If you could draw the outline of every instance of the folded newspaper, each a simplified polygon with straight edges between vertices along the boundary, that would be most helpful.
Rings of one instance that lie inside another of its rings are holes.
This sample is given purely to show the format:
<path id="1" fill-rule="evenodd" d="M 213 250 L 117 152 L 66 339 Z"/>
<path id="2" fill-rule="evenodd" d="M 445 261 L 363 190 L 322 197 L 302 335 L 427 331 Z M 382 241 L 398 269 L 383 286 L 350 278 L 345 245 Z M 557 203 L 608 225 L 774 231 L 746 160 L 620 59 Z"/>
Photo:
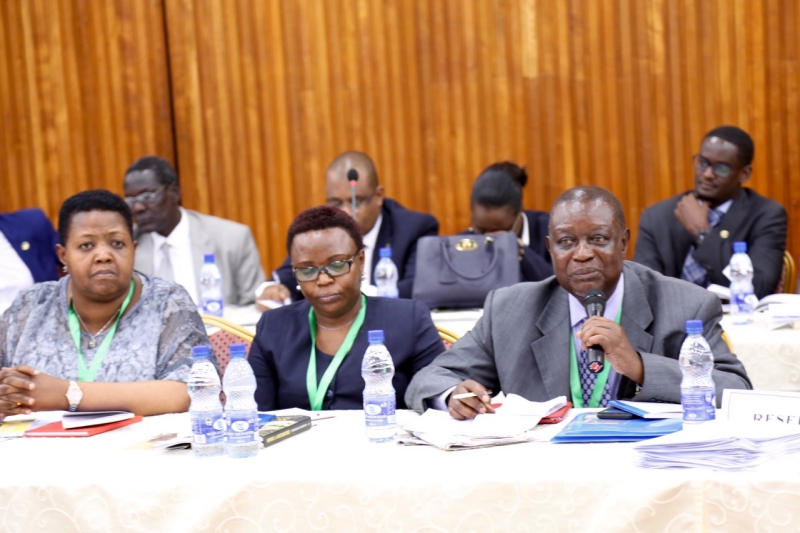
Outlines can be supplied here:
<path id="1" fill-rule="evenodd" d="M 480 414 L 472 420 L 457 420 L 451 417 L 448 412 L 429 409 L 421 416 L 410 421 L 403 428 L 409 435 L 401 435 L 397 440 L 403 445 L 432 445 L 444 450 L 458 450 L 492 446 L 497 446 L 537 440 L 533 430 L 542 418 L 566 405 L 566 397 L 561 396 L 547 402 L 531 402 L 515 394 L 509 394 L 501 407 L 496 408 L 496 414 Z"/>
<path id="2" fill-rule="evenodd" d="M 637 444 L 635 448 L 639 453 L 640 466 L 652 468 L 688 468 L 695 467 L 733 471 L 752 469 L 771 459 L 775 459 L 800 451 L 800 428 L 796 426 L 773 425 L 762 423 L 746 423 L 718 420 L 689 427 L 677 432 Z"/>

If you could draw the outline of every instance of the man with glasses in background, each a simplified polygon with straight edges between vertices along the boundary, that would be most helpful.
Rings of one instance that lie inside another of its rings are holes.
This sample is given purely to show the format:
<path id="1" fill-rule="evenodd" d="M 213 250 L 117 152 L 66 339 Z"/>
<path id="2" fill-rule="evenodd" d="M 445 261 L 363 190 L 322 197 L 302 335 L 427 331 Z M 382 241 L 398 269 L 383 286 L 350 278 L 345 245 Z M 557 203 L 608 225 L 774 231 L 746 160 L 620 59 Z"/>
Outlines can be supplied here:
<path id="1" fill-rule="evenodd" d="M 372 277 L 379 258 L 376 248 L 391 247 L 393 262 L 397 265 L 399 275 L 398 290 L 400 298 L 411 298 L 416 258 L 417 240 L 423 236 L 438 235 L 439 223 L 432 215 L 409 210 L 393 200 L 385 197 L 384 187 L 380 185 L 374 163 L 368 155 L 353 150 L 338 155 L 326 169 L 326 204 L 339 208 L 352 216 L 352 194 L 350 179 L 355 171 L 358 178 L 355 186 L 356 222 L 361 232 L 365 249 L 365 268 L 362 286 L 372 285 Z M 281 302 L 302 298 L 293 275 L 291 262 L 288 257 L 274 273 L 274 280 L 265 284 L 258 300 Z"/>
<path id="2" fill-rule="evenodd" d="M 138 241 L 134 265 L 136 270 L 178 283 L 184 287 L 196 304 L 200 303 L 199 278 L 204 254 L 213 253 L 222 277 L 223 303 L 230 305 L 248 305 L 255 300 L 255 290 L 265 279 L 258 251 L 250 228 L 243 224 L 185 209 L 181 205 L 181 190 L 177 174 L 169 162 L 157 156 L 146 156 L 137 160 L 126 170 L 124 181 L 125 199 L 130 206 L 136 223 L 134 237 Z"/>
<path id="3" fill-rule="evenodd" d="M 668 276 L 680 278 L 704 287 L 713 284 L 729 287 L 730 281 L 723 271 L 728 264 L 733 253 L 733 242 L 745 241 L 754 267 L 753 285 L 756 296 L 760 298 L 775 292 L 781 277 L 786 240 L 787 216 L 784 206 L 742 186 L 751 176 L 754 145 L 750 136 L 738 127 L 722 126 L 709 131 L 703 138 L 699 153 L 694 156 L 695 189 L 656 204 L 642 212 L 633 260 Z"/>

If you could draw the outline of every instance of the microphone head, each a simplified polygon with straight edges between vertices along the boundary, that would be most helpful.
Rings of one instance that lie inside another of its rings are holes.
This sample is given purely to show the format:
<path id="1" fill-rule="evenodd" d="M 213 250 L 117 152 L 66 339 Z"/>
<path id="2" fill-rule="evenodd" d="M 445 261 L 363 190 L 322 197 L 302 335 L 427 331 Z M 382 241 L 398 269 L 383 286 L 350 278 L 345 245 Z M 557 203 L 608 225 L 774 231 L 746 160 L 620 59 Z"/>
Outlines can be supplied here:
<path id="1" fill-rule="evenodd" d="M 358 177 L 358 173 L 356 169 L 351 168 L 348 172 L 347 175 L 349 181 L 353 184 L 358 181 L 359 175 Z"/>
<path id="2" fill-rule="evenodd" d="M 588 291 L 584 299 L 584 307 L 592 304 L 598 304 L 604 307 L 606 302 L 606 298 L 602 290 L 598 289 L 592 289 Z"/>

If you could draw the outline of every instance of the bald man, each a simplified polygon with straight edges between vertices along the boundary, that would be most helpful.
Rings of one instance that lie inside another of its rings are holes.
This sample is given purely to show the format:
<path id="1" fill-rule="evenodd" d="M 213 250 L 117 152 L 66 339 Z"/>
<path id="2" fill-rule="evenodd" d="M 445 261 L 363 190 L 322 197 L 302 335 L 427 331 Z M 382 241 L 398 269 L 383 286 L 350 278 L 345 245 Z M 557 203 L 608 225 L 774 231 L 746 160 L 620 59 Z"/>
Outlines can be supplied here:
<path id="1" fill-rule="evenodd" d="M 391 247 L 393 260 L 399 269 L 398 293 L 401 298 L 411 298 L 415 267 L 417 242 L 419 238 L 438 234 L 439 222 L 431 215 L 406 209 L 396 201 L 386 198 L 384 188 L 379 182 L 375 165 L 369 156 L 361 152 L 349 151 L 337 156 L 329 165 L 326 171 L 326 204 L 340 208 L 352 216 L 352 198 L 348 175 L 351 169 L 359 173 L 356 188 L 356 220 L 363 237 L 365 248 L 365 264 L 370 266 L 365 272 L 364 284 L 371 285 L 375 267 L 379 259 L 376 248 Z M 302 295 L 297 288 L 289 258 L 274 272 L 275 280 L 261 291 L 260 299 L 279 301 L 302 299 Z"/>

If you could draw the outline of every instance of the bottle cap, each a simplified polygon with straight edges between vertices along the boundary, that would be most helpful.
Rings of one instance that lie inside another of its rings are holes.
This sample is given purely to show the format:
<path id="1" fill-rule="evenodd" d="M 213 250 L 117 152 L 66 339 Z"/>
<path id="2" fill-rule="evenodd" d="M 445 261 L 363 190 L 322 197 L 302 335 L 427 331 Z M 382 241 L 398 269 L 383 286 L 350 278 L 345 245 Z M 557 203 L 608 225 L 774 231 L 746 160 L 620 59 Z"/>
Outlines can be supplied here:
<path id="1" fill-rule="evenodd" d="M 745 242 L 737 241 L 739 242 L 734 242 L 733 245 L 734 253 L 746 253 L 747 251 L 747 243 Z"/>
<path id="2" fill-rule="evenodd" d="M 703 329 L 703 324 L 702 320 L 687 320 L 685 323 L 685 327 L 687 334 L 698 334 L 702 333 Z"/>
<path id="3" fill-rule="evenodd" d="M 208 346 L 200 345 L 202 346 L 196 346 L 192 348 L 192 354 L 194 359 L 206 358 L 210 357 L 210 351 Z"/>
<path id="4" fill-rule="evenodd" d="M 233 344 L 229 345 L 229 353 L 231 358 L 239 357 L 244 358 L 246 354 L 246 348 L 245 344 L 241 343 L 236 343 L 238 344 Z"/>
<path id="5" fill-rule="evenodd" d="M 212 253 L 207 253 L 209 254 L 204 254 L 204 263 L 208 264 L 209 263 L 214 263 L 215 261 L 215 255 Z"/>
<path id="6" fill-rule="evenodd" d="M 390 247 L 384 247 L 379 249 L 379 257 L 382 258 L 391 258 L 392 256 L 392 251 Z"/>
<path id="7" fill-rule="evenodd" d="M 369 330 L 368 333 L 368 341 L 371 343 L 383 343 L 385 339 L 383 330 Z"/>

